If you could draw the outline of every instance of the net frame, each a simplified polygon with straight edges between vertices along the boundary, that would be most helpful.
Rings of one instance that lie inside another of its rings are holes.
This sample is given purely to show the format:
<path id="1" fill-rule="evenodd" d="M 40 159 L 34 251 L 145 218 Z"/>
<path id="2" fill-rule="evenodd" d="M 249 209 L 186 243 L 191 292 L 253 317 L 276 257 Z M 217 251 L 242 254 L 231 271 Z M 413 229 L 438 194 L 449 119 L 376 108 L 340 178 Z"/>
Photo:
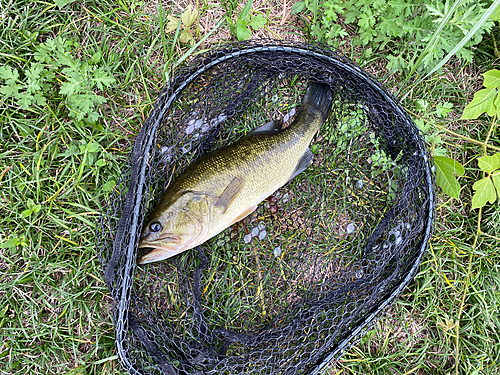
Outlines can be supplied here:
<path id="1" fill-rule="evenodd" d="M 154 373 L 177 374 L 177 371 L 154 346 L 144 328 L 135 320 L 129 316 L 130 301 L 134 296 L 132 290 L 137 267 L 135 263 L 138 251 L 137 246 L 145 215 L 144 200 L 152 200 L 151 193 L 147 188 L 150 158 L 157 133 L 165 120 L 165 115 L 185 89 L 204 73 L 225 62 L 238 59 L 243 56 L 282 53 L 302 59 L 318 59 L 330 65 L 332 70 L 339 69 L 354 76 L 379 94 L 393 110 L 396 116 L 404 121 L 419 144 L 419 153 L 414 156 L 423 160 L 427 199 L 426 216 L 423 220 L 422 236 L 412 265 L 384 299 L 375 306 L 333 345 L 326 351 L 303 364 L 282 373 L 304 373 L 317 374 L 329 363 L 338 359 L 343 352 L 359 340 L 362 336 L 381 315 L 399 296 L 415 275 L 427 248 L 432 231 L 435 206 L 434 181 L 429 156 L 420 133 L 399 103 L 377 80 L 344 57 L 324 46 L 270 41 L 254 41 L 250 42 L 227 44 L 211 50 L 198 57 L 181 69 L 160 93 L 152 111 L 135 140 L 129 163 L 107 207 L 107 212 L 102 215 L 96 234 L 98 254 L 103 267 L 104 277 L 113 299 L 113 310 L 117 351 L 124 368 L 132 374 L 145 373 L 131 358 L 128 337 L 133 334 L 141 341 L 149 356 L 157 365 Z M 368 237 L 365 249 L 375 246 Z M 383 222 L 377 227 L 382 231 L 384 226 Z M 397 145 L 386 145 L 388 150 Z"/>

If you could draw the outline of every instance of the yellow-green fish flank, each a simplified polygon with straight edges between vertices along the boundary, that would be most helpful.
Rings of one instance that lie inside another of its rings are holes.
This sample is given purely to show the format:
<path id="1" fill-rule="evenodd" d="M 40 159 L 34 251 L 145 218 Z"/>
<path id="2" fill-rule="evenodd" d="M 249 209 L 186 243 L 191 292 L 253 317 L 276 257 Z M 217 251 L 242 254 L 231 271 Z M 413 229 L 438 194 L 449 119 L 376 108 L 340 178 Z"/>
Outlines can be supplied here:
<path id="1" fill-rule="evenodd" d="M 328 85 L 311 82 L 307 90 L 293 123 L 285 129 L 280 129 L 272 122 L 254 130 L 236 142 L 204 156 L 190 165 L 168 187 L 143 230 L 139 247 L 150 247 L 155 249 L 138 259 L 138 263 L 143 264 L 163 260 L 201 244 L 256 210 L 257 205 L 304 170 L 312 161 L 313 156 L 309 148 L 310 142 L 327 118 L 332 102 L 332 92 Z"/>

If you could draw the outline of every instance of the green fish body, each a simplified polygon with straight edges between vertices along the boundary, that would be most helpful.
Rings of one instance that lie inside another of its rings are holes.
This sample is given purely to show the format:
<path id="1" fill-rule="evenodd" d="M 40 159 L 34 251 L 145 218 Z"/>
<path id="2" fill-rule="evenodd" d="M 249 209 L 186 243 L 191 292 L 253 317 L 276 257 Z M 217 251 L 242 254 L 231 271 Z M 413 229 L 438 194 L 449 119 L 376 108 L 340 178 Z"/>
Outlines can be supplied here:
<path id="1" fill-rule="evenodd" d="M 310 142 L 327 118 L 331 107 L 333 94 L 328 85 L 311 82 L 303 99 L 294 121 L 286 129 L 278 129 L 275 123 L 271 122 L 254 130 L 236 142 L 206 155 L 189 165 L 167 189 L 143 230 L 139 248 L 150 247 L 155 249 L 138 259 L 138 264 L 144 264 L 165 259 L 202 244 L 236 222 L 244 218 L 255 210 L 257 205 L 304 170 L 312 163 L 313 156 L 309 148 Z"/>

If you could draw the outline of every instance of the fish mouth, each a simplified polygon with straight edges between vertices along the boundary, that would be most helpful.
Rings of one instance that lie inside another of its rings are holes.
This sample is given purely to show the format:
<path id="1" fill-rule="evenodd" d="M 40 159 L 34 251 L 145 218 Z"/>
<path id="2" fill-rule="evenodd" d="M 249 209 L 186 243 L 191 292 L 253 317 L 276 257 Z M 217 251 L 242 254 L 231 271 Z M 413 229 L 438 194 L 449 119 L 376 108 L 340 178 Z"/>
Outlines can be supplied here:
<path id="1" fill-rule="evenodd" d="M 186 246 L 172 245 L 174 246 L 160 246 L 155 247 L 152 251 L 144 255 L 137 260 L 137 264 L 142 265 L 140 264 L 145 264 L 159 261 L 167 259 L 176 255 L 180 253 L 186 249 Z M 146 244 L 139 247 L 152 247 Z"/>
<path id="2" fill-rule="evenodd" d="M 137 264 L 145 264 L 149 263 L 163 260 L 171 257 L 183 251 L 185 246 L 180 245 L 180 236 L 170 234 L 166 234 L 160 237 L 159 237 L 152 241 L 147 240 L 147 235 L 142 238 L 137 248 L 154 248 L 152 251 L 144 255 L 137 260 Z"/>
<path id="3" fill-rule="evenodd" d="M 184 251 L 192 248 L 204 242 L 207 238 L 208 228 L 203 225 L 199 221 L 192 218 L 194 223 L 196 224 L 196 229 L 197 235 L 192 237 L 188 240 L 185 237 L 170 233 L 162 235 L 151 241 L 147 239 L 148 235 L 143 236 L 138 246 L 140 248 L 154 248 L 152 251 L 137 259 L 137 264 L 141 265 L 164 260 L 174 256 Z"/>
<path id="4" fill-rule="evenodd" d="M 167 259 L 176 255 L 186 250 L 193 248 L 198 245 L 204 242 L 206 238 L 203 232 L 201 237 L 200 235 L 190 241 L 180 244 L 179 241 L 172 241 L 169 243 L 156 243 L 159 242 L 165 242 L 165 240 L 161 241 L 148 242 L 144 241 L 139 244 L 139 248 L 151 247 L 155 248 L 152 251 L 144 255 L 137 260 L 137 265 L 145 264 L 159 261 Z M 165 236 L 165 238 L 173 238 L 177 236 Z"/>

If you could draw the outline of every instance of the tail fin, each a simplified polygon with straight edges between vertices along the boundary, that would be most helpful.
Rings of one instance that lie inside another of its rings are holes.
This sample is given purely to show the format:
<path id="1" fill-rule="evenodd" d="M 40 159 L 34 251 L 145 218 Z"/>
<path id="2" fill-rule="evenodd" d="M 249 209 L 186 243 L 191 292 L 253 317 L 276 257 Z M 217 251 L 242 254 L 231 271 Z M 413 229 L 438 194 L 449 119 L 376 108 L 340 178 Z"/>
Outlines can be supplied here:
<path id="1" fill-rule="evenodd" d="M 333 92 L 327 84 L 315 82 L 310 81 L 309 85 L 305 94 L 302 100 L 301 109 L 305 109 L 309 107 L 314 107 L 322 113 L 323 117 L 323 121 L 325 121 L 331 108 L 333 99 Z"/>

